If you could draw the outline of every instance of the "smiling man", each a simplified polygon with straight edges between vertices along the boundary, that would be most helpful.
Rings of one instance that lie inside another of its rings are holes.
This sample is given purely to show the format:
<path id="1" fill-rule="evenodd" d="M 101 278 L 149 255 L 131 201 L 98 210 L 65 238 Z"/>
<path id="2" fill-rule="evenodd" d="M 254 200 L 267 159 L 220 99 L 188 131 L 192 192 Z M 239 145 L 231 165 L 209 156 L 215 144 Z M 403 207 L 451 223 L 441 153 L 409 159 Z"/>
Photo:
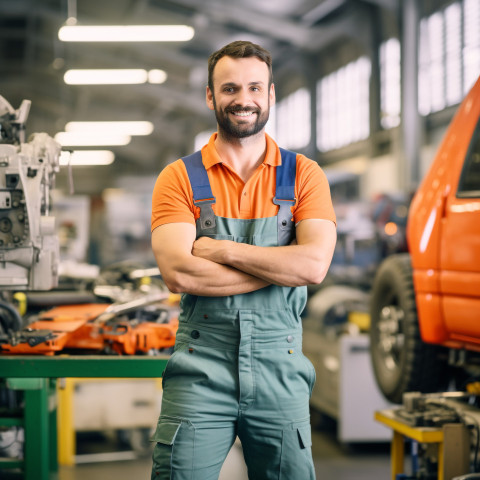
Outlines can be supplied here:
<path id="1" fill-rule="evenodd" d="M 269 118 L 270 102 L 274 100 L 274 90 L 270 77 L 265 82 L 265 65 L 261 60 L 249 58 L 234 59 L 225 55 L 218 62 L 216 66 L 216 78 L 226 81 L 219 85 L 217 94 L 215 94 L 213 84 L 209 85 L 207 93 L 207 99 L 209 107 L 214 109 L 218 127 L 219 133 L 225 141 L 252 136 L 257 134 L 263 130 Z M 238 69 L 253 79 L 256 72 L 258 80 L 240 79 L 246 82 L 255 105 L 247 106 L 231 104 L 231 98 L 238 95 L 239 85 L 229 80 L 229 71 Z M 217 106 L 217 97 L 220 102 L 224 101 L 226 105 L 224 111 Z"/>
<path id="2" fill-rule="evenodd" d="M 260 46 L 244 41 L 236 41 L 209 56 L 206 105 L 215 112 L 218 130 L 202 150 L 175 162 L 163 170 L 157 180 L 152 197 L 152 247 L 164 281 L 172 292 L 182 293 L 181 313 L 174 352 L 164 372 L 162 410 L 153 439 L 156 443 L 153 455 L 152 479 L 217 480 L 224 460 L 238 435 L 241 441 L 250 480 L 309 480 L 315 478 L 311 449 L 309 398 L 315 379 L 313 366 L 302 353 L 302 328 L 300 315 L 306 303 L 306 285 L 321 283 L 330 264 L 336 240 L 335 218 L 326 177 L 318 165 L 304 156 L 280 148 L 264 131 L 275 96 L 270 53 Z"/>

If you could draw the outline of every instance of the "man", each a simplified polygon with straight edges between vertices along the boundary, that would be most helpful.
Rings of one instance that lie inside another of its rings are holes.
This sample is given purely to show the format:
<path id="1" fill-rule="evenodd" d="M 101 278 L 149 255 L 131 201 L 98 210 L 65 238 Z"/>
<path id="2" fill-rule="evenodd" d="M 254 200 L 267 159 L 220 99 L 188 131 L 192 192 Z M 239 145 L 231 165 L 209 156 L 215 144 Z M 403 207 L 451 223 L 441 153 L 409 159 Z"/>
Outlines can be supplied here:
<path id="1" fill-rule="evenodd" d="M 307 480 L 315 478 L 311 450 L 309 398 L 315 377 L 313 366 L 302 354 L 302 329 L 300 315 L 306 303 L 306 285 L 321 283 L 329 267 L 336 239 L 335 218 L 326 177 L 316 163 L 303 156 L 280 150 L 264 130 L 275 97 L 270 52 L 250 42 L 236 41 L 209 56 L 206 104 L 215 113 L 219 129 L 202 151 L 173 163 L 162 171 L 155 186 L 152 203 L 152 247 L 164 281 L 172 292 L 182 293 L 182 310 L 175 349 L 163 375 L 164 388 L 161 413 L 153 441 L 157 442 L 153 454 L 152 479 L 217 480 L 224 460 L 237 435 L 241 440 L 250 480 Z"/>

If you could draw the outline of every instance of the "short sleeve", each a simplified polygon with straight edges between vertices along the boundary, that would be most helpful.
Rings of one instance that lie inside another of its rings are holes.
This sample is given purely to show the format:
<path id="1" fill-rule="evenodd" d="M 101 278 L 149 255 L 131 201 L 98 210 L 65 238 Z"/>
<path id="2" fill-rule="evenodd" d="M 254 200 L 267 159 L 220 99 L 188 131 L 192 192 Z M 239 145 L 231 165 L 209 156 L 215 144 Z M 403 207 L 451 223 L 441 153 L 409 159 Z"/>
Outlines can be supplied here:
<path id="1" fill-rule="evenodd" d="M 157 178 L 153 191 L 152 200 L 151 230 L 168 223 L 188 223 L 195 224 L 195 211 L 196 207 L 193 204 L 192 192 L 186 169 L 182 160 L 178 160 L 164 168 Z"/>
<path id="2" fill-rule="evenodd" d="M 293 213 L 295 224 L 306 219 L 326 219 L 336 223 L 336 217 L 332 202 L 328 180 L 324 172 L 318 164 L 302 155 L 297 155 L 297 171 L 296 192 L 297 203 Z"/>

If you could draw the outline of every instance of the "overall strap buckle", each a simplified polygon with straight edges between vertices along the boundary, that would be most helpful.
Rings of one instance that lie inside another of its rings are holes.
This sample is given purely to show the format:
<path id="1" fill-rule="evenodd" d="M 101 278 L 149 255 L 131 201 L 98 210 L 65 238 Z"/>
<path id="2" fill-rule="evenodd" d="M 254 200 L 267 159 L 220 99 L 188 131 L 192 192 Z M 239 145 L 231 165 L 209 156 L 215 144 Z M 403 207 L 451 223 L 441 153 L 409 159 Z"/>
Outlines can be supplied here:
<path id="1" fill-rule="evenodd" d="M 278 245 L 289 245 L 295 236 L 295 226 L 292 217 L 291 207 L 296 204 L 295 191 L 296 167 L 296 153 L 280 148 L 282 158 L 282 162 L 281 166 L 276 167 L 276 191 L 273 199 L 273 203 L 279 206 L 279 210 L 277 214 L 277 229 Z"/>
<path id="2" fill-rule="evenodd" d="M 202 159 L 201 150 L 182 158 L 185 165 L 193 192 L 193 199 L 194 205 L 200 207 L 200 218 L 197 224 L 197 237 L 201 233 L 213 233 L 216 226 L 216 218 L 212 206 L 216 201 L 211 189 L 207 172 L 203 164 Z"/>
<path id="3" fill-rule="evenodd" d="M 200 200 L 196 201 L 194 198 L 194 204 L 200 208 L 200 226 L 201 230 L 203 230 L 215 228 L 216 224 L 216 218 L 212 206 L 216 201 L 215 197 L 210 199 Z"/>

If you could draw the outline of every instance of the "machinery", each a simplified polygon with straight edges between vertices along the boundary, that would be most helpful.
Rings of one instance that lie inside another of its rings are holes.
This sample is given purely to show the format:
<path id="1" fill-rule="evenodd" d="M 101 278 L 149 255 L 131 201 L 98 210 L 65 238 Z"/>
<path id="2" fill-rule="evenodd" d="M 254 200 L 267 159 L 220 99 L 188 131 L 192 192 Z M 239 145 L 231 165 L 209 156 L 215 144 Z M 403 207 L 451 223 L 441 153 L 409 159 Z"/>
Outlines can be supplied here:
<path id="1" fill-rule="evenodd" d="M 173 347 L 178 324 L 176 302 L 168 293 L 164 292 L 122 304 L 91 303 L 78 305 L 63 305 L 42 312 L 37 319 L 21 330 L 0 335 L 0 354 L 53 355 L 60 352 L 123 354 L 153 354 Z"/>
<path id="2" fill-rule="evenodd" d="M 0 290 L 3 299 L 0 303 L 0 353 L 17 354 L 43 354 L 52 355 L 64 350 L 122 354 L 149 353 L 174 347 L 178 298 L 173 298 L 162 284 L 151 282 L 134 291 L 130 288 L 130 295 L 115 303 L 115 295 L 101 295 L 106 286 L 96 285 L 96 292 L 91 292 L 87 304 L 74 304 L 79 297 L 71 292 L 65 296 L 53 295 L 57 302 L 55 308 L 42 311 L 32 319 L 22 318 L 12 303 L 13 292 L 50 291 L 58 286 L 59 247 L 54 217 L 50 215 L 50 193 L 54 186 L 55 175 L 59 170 L 60 145 L 45 133 L 35 133 L 25 143 L 25 128 L 31 102 L 25 99 L 16 111 L 4 98 L 0 96 Z M 130 284 L 135 283 L 135 278 L 130 278 Z M 66 300 L 69 305 L 62 305 Z"/>
<path id="3" fill-rule="evenodd" d="M 392 445 L 392 478 L 407 480 L 427 480 L 446 479 L 459 480 L 469 478 L 480 478 L 479 474 L 471 473 L 479 471 L 479 444 L 480 434 L 479 427 L 480 413 L 478 401 L 478 384 L 468 391 L 460 392 L 428 393 L 412 392 L 404 393 L 403 404 L 392 409 L 376 412 L 375 419 L 394 430 Z M 410 466 L 404 466 L 404 449 L 407 444 L 410 448 Z"/>
<path id="4" fill-rule="evenodd" d="M 55 218 L 50 215 L 50 207 L 49 194 L 54 185 L 55 173 L 59 172 L 59 159 L 61 147 L 51 137 L 44 133 L 33 134 L 25 144 L 25 125 L 30 107 L 30 101 L 24 100 L 18 110 L 14 110 L 6 100 L 0 96 L 0 290 L 47 290 L 57 285 L 59 254 L 58 239 L 55 233 Z"/>
<path id="5" fill-rule="evenodd" d="M 25 99 L 17 111 L 4 98 L 0 96 L 0 355 L 43 355 L 52 357 L 59 354 L 148 355 L 167 353 L 174 345 L 178 321 L 179 297 L 171 295 L 159 277 L 158 269 L 131 269 L 120 274 L 105 273 L 81 286 L 69 283 L 66 288 L 59 273 L 60 259 L 58 236 L 50 207 L 50 197 L 59 168 L 61 148 L 47 133 L 35 133 L 25 142 L 25 127 L 31 102 Z M 0 457 L 23 457 L 23 428 L 8 422 L 0 426 Z M 15 416 L 24 406 L 23 393 L 9 387 L 6 381 L 0 384 L 0 412 Z"/>

